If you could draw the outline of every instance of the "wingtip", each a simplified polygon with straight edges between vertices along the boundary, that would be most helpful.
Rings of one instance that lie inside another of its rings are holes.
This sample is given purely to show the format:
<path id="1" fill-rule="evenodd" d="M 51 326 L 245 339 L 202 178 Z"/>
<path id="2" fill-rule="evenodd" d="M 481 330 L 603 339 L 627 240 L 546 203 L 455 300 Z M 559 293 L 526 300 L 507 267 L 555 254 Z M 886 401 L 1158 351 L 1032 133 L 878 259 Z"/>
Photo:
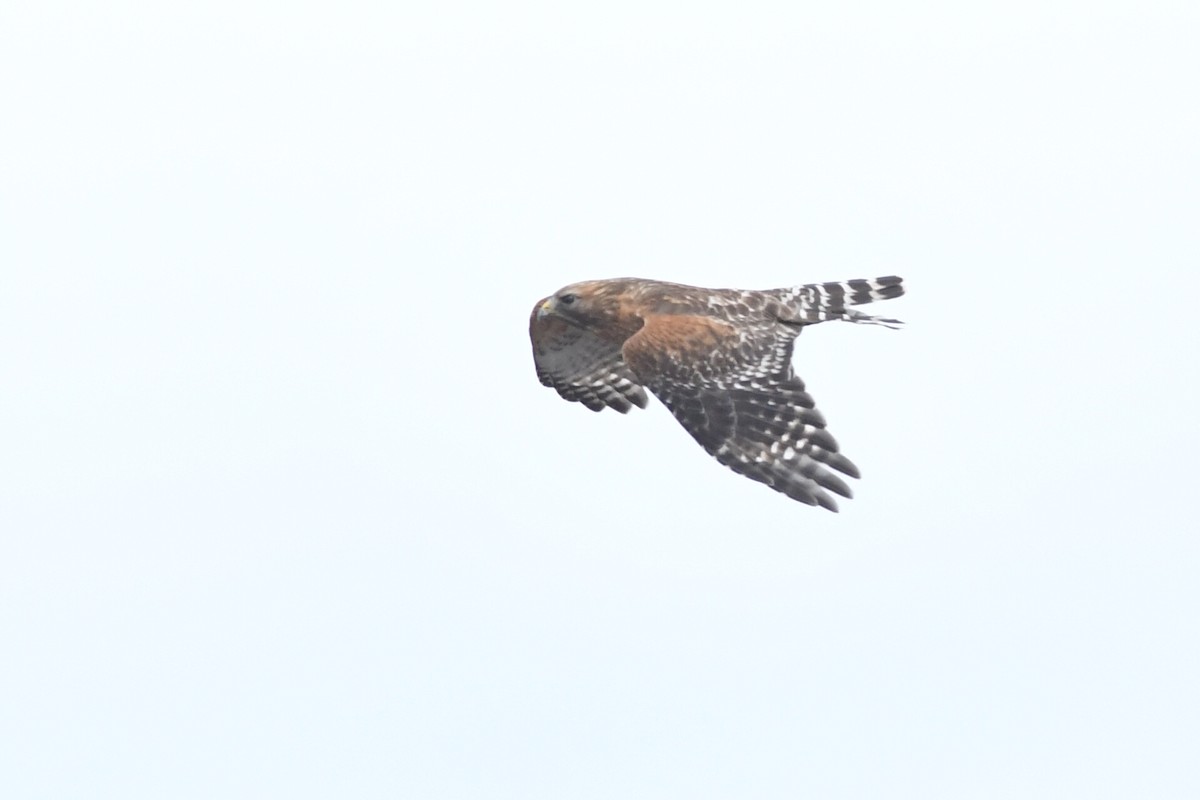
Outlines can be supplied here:
<path id="1" fill-rule="evenodd" d="M 817 495 L 817 504 L 821 507 L 833 513 L 840 513 L 840 510 L 837 501 L 827 493 L 822 492 Z"/>

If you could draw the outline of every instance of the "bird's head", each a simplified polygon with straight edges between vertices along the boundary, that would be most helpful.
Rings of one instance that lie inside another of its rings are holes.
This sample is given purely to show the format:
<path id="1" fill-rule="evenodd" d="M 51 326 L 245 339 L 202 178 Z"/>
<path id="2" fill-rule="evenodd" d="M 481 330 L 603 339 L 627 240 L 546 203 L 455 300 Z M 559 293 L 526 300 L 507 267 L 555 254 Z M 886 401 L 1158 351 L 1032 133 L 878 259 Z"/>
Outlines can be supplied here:
<path id="1" fill-rule="evenodd" d="M 642 321 L 636 310 L 635 302 L 629 291 L 634 279 L 617 279 L 579 282 L 566 286 L 536 304 L 532 313 L 533 322 L 541 324 L 556 322 L 590 330 L 606 338 L 622 341 L 641 327 Z"/>
<path id="2" fill-rule="evenodd" d="M 586 297 L 582 300 L 575 286 L 567 287 L 540 301 L 536 308 L 536 314 L 539 319 L 544 319 L 550 316 L 560 317 L 569 320 L 579 319 L 586 315 L 586 307 L 588 303 Z"/>
<path id="3" fill-rule="evenodd" d="M 616 314 L 618 305 L 615 288 L 608 285 L 611 281 L 588 281 L 569 285 L 540 301 L 535 308 L 537 318 L 557 317 L 567 322 L 584 327 L 602 323 Z"/>

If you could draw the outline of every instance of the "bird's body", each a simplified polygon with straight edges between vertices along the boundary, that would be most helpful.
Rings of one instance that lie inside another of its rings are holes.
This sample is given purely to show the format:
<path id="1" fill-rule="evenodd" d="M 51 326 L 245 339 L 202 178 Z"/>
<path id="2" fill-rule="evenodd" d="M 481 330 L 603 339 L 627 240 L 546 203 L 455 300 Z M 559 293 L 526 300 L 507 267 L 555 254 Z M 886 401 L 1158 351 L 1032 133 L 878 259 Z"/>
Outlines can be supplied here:
<path id="1" fill-rule="evenodd" d="M 570 285 L 537 303 L 531 315 L 530 332 L 538 378 L 568 400 L 580 402 L 596 412 L 610 406 L 624 414 L 634 405 L 646 407 L 646 388 L 659 397 L 694 438 L 722 464 L 802 502 L 838 510 L 831 492 L 850 498 L 850 488 L 834 471 L 856 478 L 860 475 L 825 428 L 825 421 L 791 365 L 794 340 L 805 326 L 835 319 L 896 326 L 898 321 L 865 315 L 847 307 L 902 296 L 901 278 L 886 277 L 758 291 L 711 289 L 633 278 L 589 281 Z"/>

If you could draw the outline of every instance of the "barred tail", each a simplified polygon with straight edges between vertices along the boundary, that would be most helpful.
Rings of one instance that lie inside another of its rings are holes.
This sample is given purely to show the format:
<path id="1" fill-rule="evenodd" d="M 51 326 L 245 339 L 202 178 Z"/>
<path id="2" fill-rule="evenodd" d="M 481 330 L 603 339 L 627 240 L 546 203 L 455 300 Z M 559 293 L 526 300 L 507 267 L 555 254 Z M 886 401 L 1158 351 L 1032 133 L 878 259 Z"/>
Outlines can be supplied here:
<path id="1" fill-rule="evenodd" d="M 901 278 L 894 275 L 872 279 L 862 279 L 806 285 L 780 290 L 783 307 L 780 317 L 783 321 L 800 324 L 814 324 L 830 320 L 841 320 L 858 323 L 880 324 L 889 327 L 897 327 L 903 324 L 898 320 L 864 314 L 846 307 L 896 298 L 905 294 Z"/>

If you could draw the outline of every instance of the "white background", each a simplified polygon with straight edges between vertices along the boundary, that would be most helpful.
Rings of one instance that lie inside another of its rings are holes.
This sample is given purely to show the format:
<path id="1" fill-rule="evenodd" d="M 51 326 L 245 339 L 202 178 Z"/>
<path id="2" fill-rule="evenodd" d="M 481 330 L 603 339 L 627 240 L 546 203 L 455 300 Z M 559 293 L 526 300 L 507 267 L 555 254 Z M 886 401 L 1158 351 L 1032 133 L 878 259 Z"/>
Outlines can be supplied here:
<path id="1" fill-rule="evenodd" d="M 1200 796 L 1197 492 L 1200 250 L 1200 15 L 1194 2 L 765 3 L 8 3 L 0 7 L 0 779 L 4 798 L 1179 798 Z M 625 417 L 565 403 L 535 381 L 525 329 L 533 301 L 576 279 L 637 275 L 701 285 L 758 288 L 897 273 L 910 294 L 879 309 L 910 323 L 904 331 L 826 324 L 800 338 L 795 363 L 863 477 L 839 516 L 803 506 L 715 465 L 658 404 Z"/>

